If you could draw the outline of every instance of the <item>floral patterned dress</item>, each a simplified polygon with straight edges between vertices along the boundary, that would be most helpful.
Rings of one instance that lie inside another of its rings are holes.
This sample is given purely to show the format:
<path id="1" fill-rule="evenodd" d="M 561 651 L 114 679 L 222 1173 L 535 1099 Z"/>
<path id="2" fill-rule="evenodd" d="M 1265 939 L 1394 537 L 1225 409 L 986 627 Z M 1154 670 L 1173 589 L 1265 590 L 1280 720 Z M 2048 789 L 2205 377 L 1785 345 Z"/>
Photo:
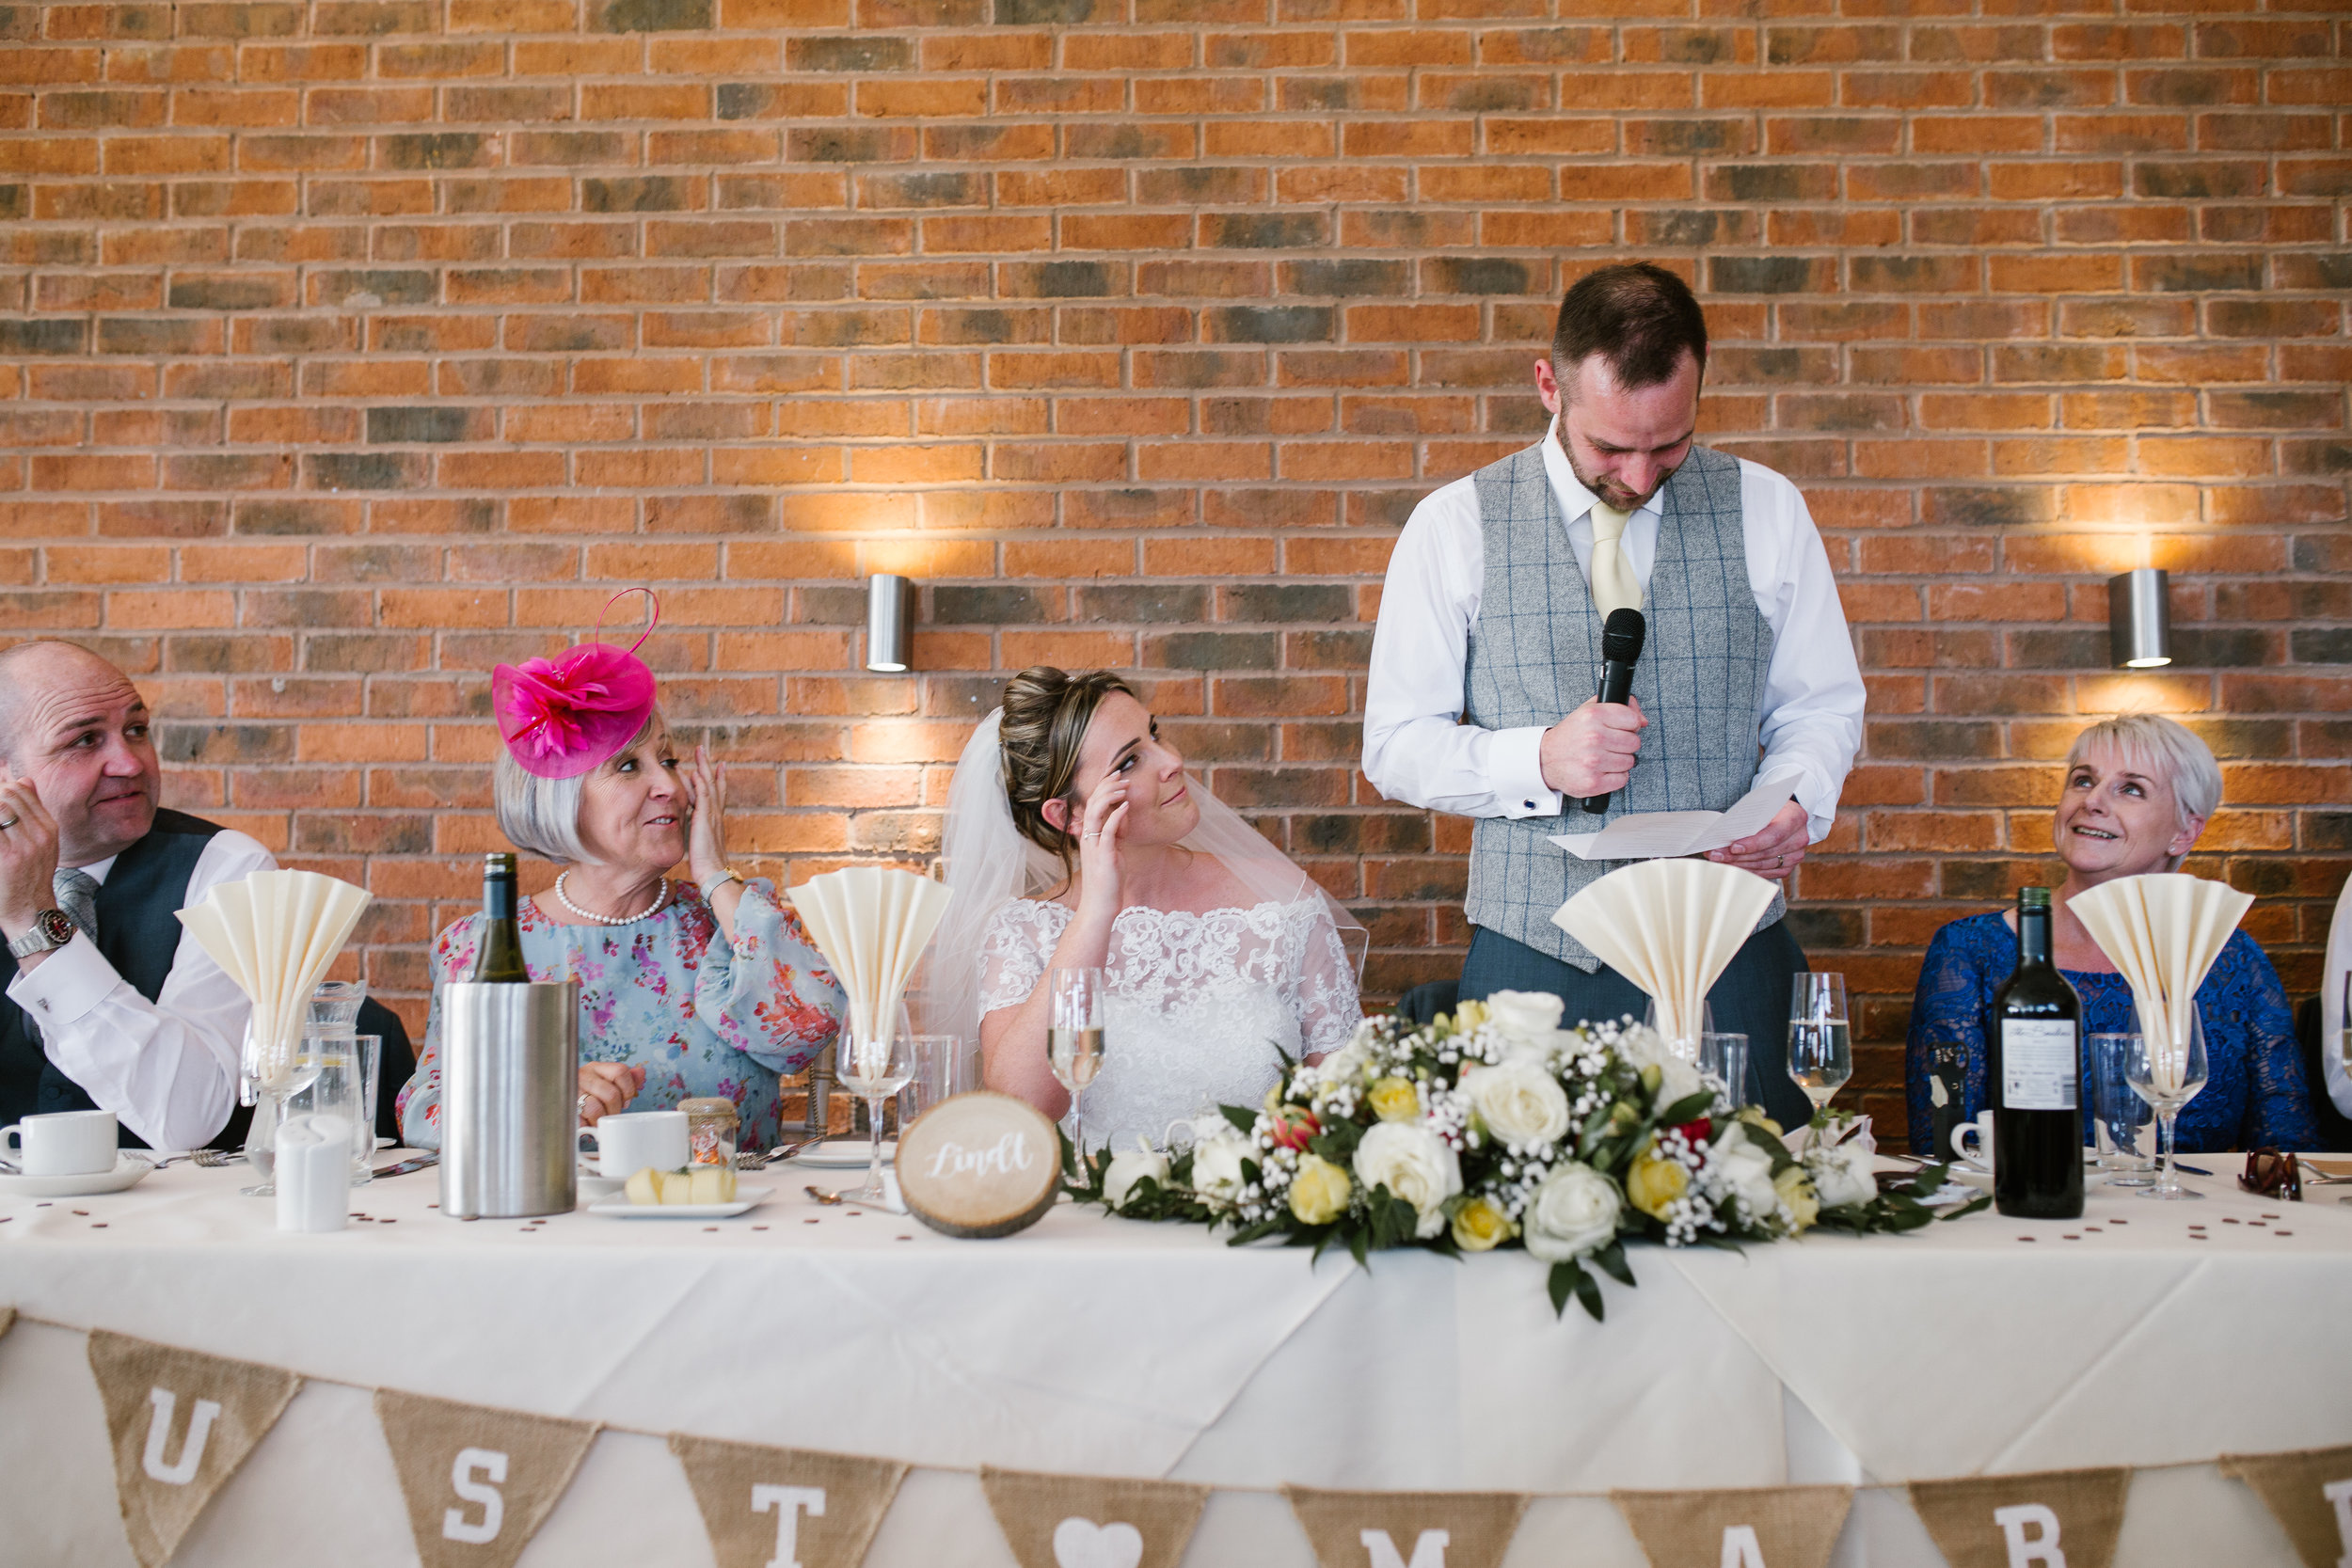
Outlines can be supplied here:
<path id="1" fill-rule="evenodd" d="M 2294 1150 L 2317 1148 L 2317 1133 L 2287 1000 L 2275 971 L 2256 942 L 2241 929 L 2233 934 L 2195 995 L 2209 1056 L 2209 1080 L 2179 1114 L 2176 1135 L 2182 1151 L 2215 1151 L 2266 1145 Z M 2016 967 L 2016 935 L 1998 911 L 1947 923 L 1931 942 L 1916 990 L 1908 1036 L 1906 1082 L 1912 1148 L 1924 1155 L 1933 1135 L 1929 1090 L 1934 1039 L 1962 1043 L 1966 1062 L 1965 1117 L 1973 1117 L 1987 1105 L 1985 1035 L 1995 993 Z M 2089 1036 L 2138 1031 L 2130 987 L 2120 974 L 2062 970 L 2080 998 L 2084 1078 L 2090 1080 Z M 2084 1142 L 2092 1141 L 2091 1109 L 2087 1092 L 2083 1099 Z"/>
<path id="2" fill-rule="evenodd" d="M 845 1011 L 845 996 L 793 911 L 778 902 L 771 881 L 748 880 L 736 911 L 733 947 L 722 937 L 716 916 L 693 884 L 675 882 L 670 905 L 647 920 L 622 927 L 557 924 L 547 919 L 531 898 L 520 901 L 518 919 L 525 965 L 534 981 L 579 981 L 580 1058 L 644 1067 L 646 1081 L 628 1111 L 671 1109 L 686 1099 L 718 1096 L 738 1103 L 741 1148 L 756 1150 L 780 1141 L 779 1075 L 798 1071 L 834 1036 Z M 436 992 L 415 1075 L 398 1096 L 404 1141 L 416 1148 L 440 1147 L 440 985 L 466 978 L 473 967 L 485 916 L 476 911 L 441 932 L 431 962 Z"/>

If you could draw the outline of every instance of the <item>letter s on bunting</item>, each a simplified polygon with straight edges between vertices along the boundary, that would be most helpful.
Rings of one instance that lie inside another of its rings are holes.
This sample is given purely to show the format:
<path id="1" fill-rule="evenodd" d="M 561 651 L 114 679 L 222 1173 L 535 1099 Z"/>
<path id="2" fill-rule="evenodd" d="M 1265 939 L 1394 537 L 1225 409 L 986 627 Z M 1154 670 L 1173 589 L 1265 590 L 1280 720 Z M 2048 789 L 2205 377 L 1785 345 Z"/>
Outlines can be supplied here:
<path id="1" fill-rule="evenodd" d="M 596 1424 L 533 1416 L 380 1389 L 374 1396 L 376 1413 L 392 1457 L 421 1568 L 511 1568 L 561 1498 L 596 1436 Z"/>
<path id="2" fill-rule="evenodd" d="M 504 1482 L 508 1471 L 509 1456 L 502 1452 L 468 1447 L 460 1450 L 451 1469 L 451 1488 L 464 1502 L 479 1504 L 484 1512 L 479 1521 L 470 1521 L 464 1508 L 450 1508 L 443 1513 L 441 1532 L 443 1539 L 468 1544 L 485 1544 L 497 1539 L 503 1521 L 504 1498 L 497 1487 L 474 1480 L 478 1472 L 490 1482 Z"/>

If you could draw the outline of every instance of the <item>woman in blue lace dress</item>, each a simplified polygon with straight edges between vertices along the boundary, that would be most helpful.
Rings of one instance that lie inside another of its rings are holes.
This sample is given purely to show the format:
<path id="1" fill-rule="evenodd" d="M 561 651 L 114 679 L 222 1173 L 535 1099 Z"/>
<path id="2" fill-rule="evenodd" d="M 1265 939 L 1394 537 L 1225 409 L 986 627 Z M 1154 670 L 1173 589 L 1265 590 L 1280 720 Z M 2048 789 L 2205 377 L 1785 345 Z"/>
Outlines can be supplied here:
<path id="1" fill-rule="evenodd" d="M 2054 823 L 2055 847 L 2068 872 L 2054 896 L 2054 958 L 2083 1002 L 2082 1034 L 2137 1032 L 2130 988 L 2066 904 L 2073 896 L 2116 878 L 2176 870 L 2220 802 L 2221 775 L 2209 749 L 2186 728 L 2160 716 L 2132 715 L 2087 729 L 2073 747 Z M 2210 1079 L 2177 1119 L 2178 1147 L 2185 1151 L 2257 1147 L 2313 1148 L 2317 1137 L 2285 992 L 2272 966 L 2254 941 L 2240 929 L 2229 941 L 2196 994 L 2209 1058 Z M 1915 992 L 1908 1037 L 1906 1082 L 1912 1147 L 1916 1153 L 1950 1155 L 1933 1148 L 1930 1081 L 1935 1041 L 1957 1042 L 1965 1064 L 1964 1116 L 1972 1117 L 1987 1105 L 1984 1043 L 1996 992 L 2016 965 L 2013 915 L 1995 911 L 1949 923 L 1931 942 Z M 2091 1140 L 2091 1110 L 2086 1094 L 2082 1110 L 2085 1142 Z"/>

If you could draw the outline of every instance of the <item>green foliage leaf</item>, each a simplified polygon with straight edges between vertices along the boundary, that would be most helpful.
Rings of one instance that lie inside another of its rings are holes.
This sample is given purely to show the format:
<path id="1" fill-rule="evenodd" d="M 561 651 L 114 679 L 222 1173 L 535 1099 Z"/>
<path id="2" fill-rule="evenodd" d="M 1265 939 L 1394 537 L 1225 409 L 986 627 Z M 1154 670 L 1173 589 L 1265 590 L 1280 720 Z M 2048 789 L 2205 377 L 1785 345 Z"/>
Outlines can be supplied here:
<path id="1" fill-rule="evenodd" d="M 1713 1103 L 1714 1092 L 1709 1088 L 1689 1095 L 1672 1103 L 1654 1118 L 1658 1125 L 1668 1127 L 1678 1126 L 1694 1120 L 1708 1114 Z"/>
<path id="2" fill-rule="evenodd" d="M 1591 1255 L 1593 1263 L 1610 1276 L 1629 1288 L 1636 1287 L 1636 1281 L 1626 1257 L 1621 1241 L 1613 1241 Z"/>
<path id="3" fill-rule="evenodd" d="M 1577 1299 L 1596 1323 L 1605 1321 L 1605 1307 L 1598 1281 L 1590 1274 L 1579 1268 L 1573 1283 Z"/>
<path id="4" fill-rule="evenodd" d="M 1259 1113 L 1255 1108 L 1248 1109 L 1229 1105 L 1219 1105 L 1219 1111 L 1233 1127 L 1246 1135 L 1254 1134 Z"/>
<path id="5" fill-rule="evenodd" d="M 1566 1303 L 1574 1291 L 1576 1281 L 1581 1275 L 1581 1269 L 1572 1260 L 1554 1263 L 1548 1274 L 1548 1291 L 1556 1317 L 1564 1315 Z"/>

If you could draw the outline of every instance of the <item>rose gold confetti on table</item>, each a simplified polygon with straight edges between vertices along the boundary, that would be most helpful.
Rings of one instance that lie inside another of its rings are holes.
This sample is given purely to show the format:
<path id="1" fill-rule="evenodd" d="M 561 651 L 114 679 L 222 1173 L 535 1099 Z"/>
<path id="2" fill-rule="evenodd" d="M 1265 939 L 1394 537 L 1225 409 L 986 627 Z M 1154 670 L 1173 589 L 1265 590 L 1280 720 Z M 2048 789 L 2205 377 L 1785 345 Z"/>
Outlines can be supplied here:
<path id="1" fill-rule="evenodd" d="M 78 1210 L 71 1211 L 74 1215 L 82 1217 L 87 1217 L 89 1212 Z"/>
<path id="2" fill-rule="evenodd" d="M 898 1242 L 911 1242 L 914 1238 L 908 1235 L 900 1235 L 895 1238 Z"/>
<path id="3" fill-rule="evenodd" d="M 387 1217 L 376 1223 L 387 1224 L 390 1224 L 397 1223 L 397 1219 Z"/>
<path id="4" fill-rule="evenodd" d="M 2222 1223 L 2229 1225 L 2237 1225 L 2244 1222 L 2235 1217 L 2225 1217 Z"/>
<path id="5" fill-rule="evenodd" d="M 2019 1242 L 2029 1243 L 2036 1241 L 2036 1237 L 2029 1235 L 2018 1237 Z"/>
<path id="6" fill-rule="evenodd" d="M 2061 1238 L 2068 1240 L 2077 1240 L 2082 1239 L 2079 1233 L 2065 1233 Z"/>
<path id="7" fill-rule="evenodd" d="M 2130 1223 L 2126 1220 L 2122 1218 L 2116 1218 L 2111 1220 L 2107 1223 L 2117 1226 L 2124 1226 Z"/>
<path id="8" fill-rule="evenodd" d="M 107 1222 L 96 1222 L 94 1221 L 90 1228 L 107 1228 Z"/>
<path id="9" fill-rule="evenodd" d="M 821 1222 L 818 1217 L 809 1217 L 804 1219 L 803 1223 L 809 1225 L 816 1225 Z"/>
<path id="10" fill-rule="evenodd" d="M 2274 1232 L 2275 1235 L 2281 1237 L 2287 1237 L 2295 1234 L 2290 1230 L 2281 1229 Z"/>

